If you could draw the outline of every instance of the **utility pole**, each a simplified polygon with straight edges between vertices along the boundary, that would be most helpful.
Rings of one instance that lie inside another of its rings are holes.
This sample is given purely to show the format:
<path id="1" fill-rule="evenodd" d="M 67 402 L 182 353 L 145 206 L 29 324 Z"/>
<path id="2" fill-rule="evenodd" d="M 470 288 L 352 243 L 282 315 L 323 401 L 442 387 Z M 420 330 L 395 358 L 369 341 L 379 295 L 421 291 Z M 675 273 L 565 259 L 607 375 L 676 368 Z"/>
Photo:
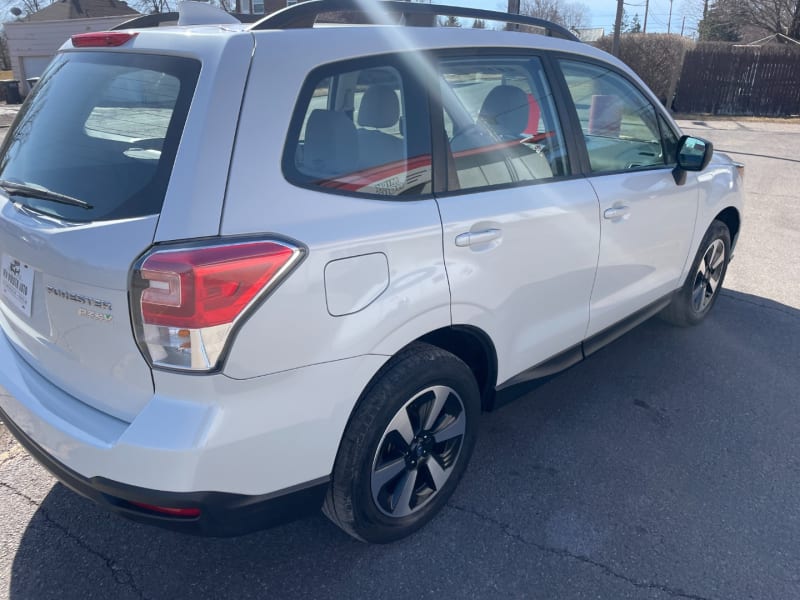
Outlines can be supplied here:
<path id="1" fill-rule="evenodd" d="M 612 47 L 612 53 L 615 57 L 619 57 L 619 51 L 621 26 L 624 8 L 624 0 L 618 0 L 617 5 L 616 17 L 615 20 Z"/>
<path id="2" fill-rule="evenodd" d="M 681 29 L 681 34 L 680 34 L 683 38 L 684 33 L 686 17 L 685 14 L 683 17 Z"/>
<path id="3" fill-rule="evenodd" d="M 517 15 L 520 14 L 520 0 L 508 0 L 508 13 Z M 506 26 L 507 30 L 519 31 L 519 24 L 513 24 L 507 23 Z"/>
<path id="4" fill-rule="evenodd" d="M 667 34 L 671 33 L 671 21 L 673 5 L 673 0 L 670 0 L 670 4 L 668 22 Z"/>
<path id="5" fill-rule="evenodd" d="M 644 16 L 643 33 L 647 33 L 647 25 L 649 6 L 649 0 L 645 0 L 645 12 Z M 706 0 L 707 3 L 708 0 Z"/>

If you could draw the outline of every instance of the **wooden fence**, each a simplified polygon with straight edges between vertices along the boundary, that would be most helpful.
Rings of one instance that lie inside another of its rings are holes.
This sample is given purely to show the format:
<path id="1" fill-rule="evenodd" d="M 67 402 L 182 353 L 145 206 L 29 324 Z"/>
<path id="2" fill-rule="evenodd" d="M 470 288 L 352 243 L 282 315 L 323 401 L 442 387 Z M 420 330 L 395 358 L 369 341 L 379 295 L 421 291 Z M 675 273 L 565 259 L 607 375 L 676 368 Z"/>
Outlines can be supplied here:
<path id="1" fill-rule="evenodd" d="M 702 43 L 686 53 L 682 71 L 672 109 L 681 113 L 707 113 L 723 115 L 788 116 L 800 114 L 800 47 L 788 46 L 740 47 L 722 44 Z"/>

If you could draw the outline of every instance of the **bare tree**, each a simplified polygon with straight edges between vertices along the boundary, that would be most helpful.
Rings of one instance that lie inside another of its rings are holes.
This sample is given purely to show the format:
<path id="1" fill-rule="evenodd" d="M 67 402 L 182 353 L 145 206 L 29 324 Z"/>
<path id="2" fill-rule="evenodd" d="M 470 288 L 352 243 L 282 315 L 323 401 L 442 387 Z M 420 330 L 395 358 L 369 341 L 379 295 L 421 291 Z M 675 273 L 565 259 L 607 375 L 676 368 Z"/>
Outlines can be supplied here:
<path id="1" fill-rule="evenodd" d="M 52 0 L 7 0 L 0 2 L 0 9 L 5 13 L 9 13 L 16 18 L 23 18 L 48 6 L 54 1 Z"/>
<path id="2" fill-rule="evenodd" d="M 779 34 L 786 35 L 796 40 L 800 40 L 800 0 L 717 0 L 709 4 L 707 19 L 713 16 L 714 26 L 726 26 L 736 29 L 755 28 L 767 34 Z M 707 31 L 710 27 L 709 23 L 705 23 Z"/>
<path id="3" fill-rule="evenodd" d="M 572 29 L 588 27 L 591 21 L 590 14 L 590 10 L 588 6 L 584 4 L 576 2 L 562 2 L 561 12 L 562 24 L 567 28 Z"/>
<path id="4" fill-rule="evenodd" d="M 168 13 L 174 10 L 174 4 L 169 0 L 135 0 L 129 1 L 129 5 L 136 10 L 144 14 Z"/>
<path id="5" fill-rule="evenodd" d="M 461 27 L 460 19 L 454 16 L 450 15 L 446 17 L 441 19 L 440 18 L 438 23 L 440 27 Z"/>
<path id="6" fill-rule="evenodd" d="M 550 21 L 571 29 L 588 26 L 590 19 L 590 9 L 584 4 L 577 2 L 567 2 L 563 0 L 523 0 L 521 3 L 520 14 L 531 16 Z"/>
<path id="7" fill-rule="evenodd" d="M 761 28 L 770 33 L 780 33 L 796 39 L 800 39 L 800 0 L 748 0 L 739 3 L 742 16 L 748 22 Z"/>

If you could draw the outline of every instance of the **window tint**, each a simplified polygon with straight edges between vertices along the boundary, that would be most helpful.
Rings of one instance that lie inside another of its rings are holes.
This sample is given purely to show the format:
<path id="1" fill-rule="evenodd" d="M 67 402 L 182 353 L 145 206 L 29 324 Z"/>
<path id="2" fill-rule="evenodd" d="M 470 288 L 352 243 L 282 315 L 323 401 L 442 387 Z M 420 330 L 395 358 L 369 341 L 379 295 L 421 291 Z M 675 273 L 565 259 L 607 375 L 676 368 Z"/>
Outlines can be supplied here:
<path id="1" fill-rule="evenodd" d="M 405 196 L 431 193 L 431 161 L 429 128 L 424 94 L 410 94 L 407 82 L 396 67 L 388 64 L 358 69 L 347 67 L 336 69 L 327 68 L 324 76 L 310 76 L 311 83 L 298 108 L 302 117 L 298 132 L 289 136 L 286 156 L 290 158 L 287 173 L 288 178 L 297 183 L 346 192 L 386 196 Z"/>
<path id="2" fill-rule="evenodd" d="M 646 168 L 668 164 L 663 146 L 655 109 L 645 96 L 623 77 L 607 69 L 594 65 L 570 61 L 560 61 L 581 125 L 593 172 L 608 172 Z"/>
<path id="3" fill-rule="evenodd" d="M 550 90 L 538 59 L 496 57 L 445 60 L 441 65 L 441 83 L 445 130 L 449 143 L 458 188 L 465 189 L 548 179 L 567 174 L 566 152 Z"/>
<path id="4" fill-rule="evenodd" d="M 94 207 L 90 210 L 24 196 L 17 199 L 35 210 L 74 221 L 92 221 L 136 217 L 160 212 L 178 146 L 199 71 L 199 62 L 186 58 L 90 52 L 58 55 L 43 76 L 7 138 L 0 161 L 0 179 L 42 188 L 88 202 Z"/>

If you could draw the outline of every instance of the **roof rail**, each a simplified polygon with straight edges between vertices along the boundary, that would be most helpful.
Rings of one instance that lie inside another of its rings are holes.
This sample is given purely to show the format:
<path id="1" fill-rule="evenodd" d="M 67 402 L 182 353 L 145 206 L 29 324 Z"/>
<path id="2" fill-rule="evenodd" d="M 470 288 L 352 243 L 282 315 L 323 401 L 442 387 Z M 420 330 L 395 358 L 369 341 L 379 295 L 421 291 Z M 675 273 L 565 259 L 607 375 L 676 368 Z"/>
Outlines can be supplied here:
<path id="1" fill-rule="evenodd" d="M 333 12 L 356 12 L 364 15 L 368 23 L 377 24 L 386 24 L 386 13 L 402 15 L 405 24 L 420 25 L 435 25 L 435 16 L 451 16 L 504 22 L 544 29 L 547 35 L 573 41 L 581 41 L 571 32 L 562 26 L 540 18 L 503 12 L 463 7 L 392 0 L 307 0 L 280 10 L 254 23 L 249 29 L 254 30 L 305 28 L 312 27 L 319 14 Z M 374 13 L 368 9 L 369 4 L 377 8 Z"/>

